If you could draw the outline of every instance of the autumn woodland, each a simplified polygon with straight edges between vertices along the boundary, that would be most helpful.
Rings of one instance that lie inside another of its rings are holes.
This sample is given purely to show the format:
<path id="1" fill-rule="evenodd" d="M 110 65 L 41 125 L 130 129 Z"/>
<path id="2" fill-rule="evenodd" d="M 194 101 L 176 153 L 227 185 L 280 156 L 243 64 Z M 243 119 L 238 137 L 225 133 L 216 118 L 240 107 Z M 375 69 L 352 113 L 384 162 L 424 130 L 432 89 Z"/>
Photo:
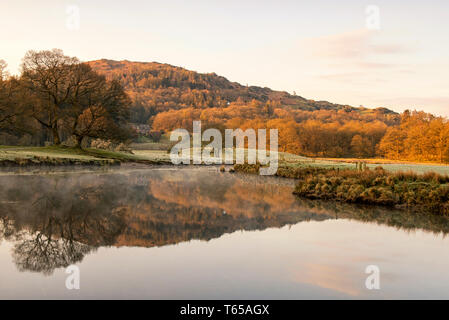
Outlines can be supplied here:
<path id="1" fill-rule="evenodd" d="M 423 161 L 449 163 L 449 124 L 447 119 L 420 111 L 408 110 L 400 114 L 383 107 L 372 109 L 305 99 L 300 95 L 232 82 L 214 73 L 203 74 L 166 64 L 155 63 L 103 60 L 92 61 L 84 63 L 55 49 L 47 51 L 28 51 L 24 57 L 20 75 L 9 76 L 6 62 L 1 61 L 0 100 L 0 145 L 37 145 L 69 143 L 76 145 L 88 145 L 93 138 L 126 143 L 134 141 L 141 133 L 135 132 L 136 125 L 144 125 L 148 130 L 142 134 L 150 137 L 168 133 L 177 128 L 192 129 L 192 121 L 201 120 L 204 127 L 240 129 L 275 128 L 279 130 L 279 150 L 308 157 L 351 158 L 383 158 L 395 160 Z"/>

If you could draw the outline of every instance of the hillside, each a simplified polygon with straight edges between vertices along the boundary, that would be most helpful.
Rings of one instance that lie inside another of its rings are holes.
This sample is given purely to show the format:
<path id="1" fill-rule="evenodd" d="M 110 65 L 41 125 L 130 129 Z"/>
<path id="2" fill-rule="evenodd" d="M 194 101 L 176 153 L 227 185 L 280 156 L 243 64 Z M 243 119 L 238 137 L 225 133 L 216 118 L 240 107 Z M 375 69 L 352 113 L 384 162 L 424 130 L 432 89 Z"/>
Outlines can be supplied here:
<path id="1" fill-rule="evenodd" d="M 363 113 L 369 113 L 374 112 L 384 114 L 395 114 L 390 110 L 382 108 L 374 110 L 362 108 L 356 108 L 346 105 L 335 104 L 325 101 L 308 100 L 300 96 L 290 94 L 284 91 L 275 91 L 265 87 L 249 86 L 244 86 L 236 82 L 232 82 L 223 77 L 213 73 L 202 74 L 179 67 L 153 62 L 142 62 L 118 61 L 102 59 L 88 62 L 94 70 L 104 75 L 109 79 L 118 79 L 123 84 L 133 101 L 132 111 L 133 109 L 132 122 L 139 123 L 147 123 L 150 118 L 159 112 L 189 108 L 201 109 L 215 107 L 225 107 L 234 102 L 247 103 L 256 100 L 264 104 L 269 103 L 275 106 L 307 111 L 326 110 L 336 110 L 355 111 Z"/>
<path id="2" fill-rule="evenodd" d="M 376 155 L 379 143 L 389 127 L 398 125 L 401 116 L 386 108 L 368 109 L 311 100 L 284 92 L 253 86 L 244 86 L 213 73 L 203 74 L 167 64 L 108 60 L 89 61 L 93 69 L 104 75 L 110 80 L 115 79 L 120 81 L 132 100 L 131 113 L 131 123 L 150 124 L 152 130 L 158 132 L 167 132 L 179 128 L 191 130 L 193 120 L 202 120 L 204 127 L 225 128 L 275 128 L 279 130 L 279 150 L 307 156 L 344 157 L 342 156 L 371 157 Z"/>

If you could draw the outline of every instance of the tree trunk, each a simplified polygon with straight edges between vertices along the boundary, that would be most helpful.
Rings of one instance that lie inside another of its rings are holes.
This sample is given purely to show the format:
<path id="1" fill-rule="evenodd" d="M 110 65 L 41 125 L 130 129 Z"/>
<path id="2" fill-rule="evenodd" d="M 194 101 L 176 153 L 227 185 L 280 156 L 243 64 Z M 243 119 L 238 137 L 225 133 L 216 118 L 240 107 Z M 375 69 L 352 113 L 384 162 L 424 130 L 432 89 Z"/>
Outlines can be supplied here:
<path id="1" fill-rule="evenodd" d="M 53 141 L 55 145 L 60 145 L 61 143 L 57 126 L 53 126 L 55 127 L 52 127 L 53 139 L 55 141 Z"/>
<path id="2" fill-rule="evenodd" d="M 76 140 L 76 147 L 81 148 L 82 148 L 82 144 L 84 137 L 85 136 L 75 136 Z"/>

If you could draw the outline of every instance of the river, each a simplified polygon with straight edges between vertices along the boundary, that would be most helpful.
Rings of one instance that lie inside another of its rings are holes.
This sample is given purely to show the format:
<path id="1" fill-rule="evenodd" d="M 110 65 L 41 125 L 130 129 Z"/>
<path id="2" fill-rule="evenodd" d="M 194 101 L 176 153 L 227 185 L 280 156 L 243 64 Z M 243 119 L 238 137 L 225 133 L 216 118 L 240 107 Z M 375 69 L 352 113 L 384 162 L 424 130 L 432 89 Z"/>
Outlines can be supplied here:
<path id="1" fill-rule="evenodd" d="M 292 195 L 293 180 L 240 174 L 221 173 L 214 167 L 158 168 L 148 168 L 21 173 L 0 175 L 0 299 L 95 299 L 360 299 L 449 298 L 449 222 L 447 218 L 416 214 L 376 207 L 365 207 L 319 201 L 301 200 Z M 74 264 L 79 270 L 79 289 L 67 290 L 66 282 L 70 275 L 65 269 Z M 378 286 L 367 285 L 367 278 L 375 276 Z"/>

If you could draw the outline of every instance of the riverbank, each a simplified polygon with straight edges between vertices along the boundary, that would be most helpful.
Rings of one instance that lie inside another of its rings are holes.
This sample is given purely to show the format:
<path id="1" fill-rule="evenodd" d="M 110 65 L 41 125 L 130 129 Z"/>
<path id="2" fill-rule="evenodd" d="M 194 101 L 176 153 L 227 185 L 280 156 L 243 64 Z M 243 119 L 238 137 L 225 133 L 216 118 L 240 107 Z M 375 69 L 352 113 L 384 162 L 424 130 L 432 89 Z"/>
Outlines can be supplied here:
<path id="1" fill-rule="evenodd" d="M 312 158 L 316 161 L 327 161 L 341 163 L 352 163 L 363 162 L 369 164 L 375 164 L 379 165 L 388 164 L 414 165 L 418 165 L 441 166 L 448 166 L 449 164 L 445 163 L 428 161 L 419 162 L 417 161 L 397 160 L 393 160 L 381 158 L 322 158 L 316 157 L 318 158 Z"/>
<path id="2" fill-rule="evenodd" d="M 340 202 L 387 206 L 410 210 L 414 210 L 449 216 L 449 175 L 429 172 L 421 174 L 413 172 L 400 172 L 379 167 L 372 169 L 368 165 L 364 171 L 356 170 L 355 164 L 345 163 L 323 163 L 314 161 L 307 158 L 281 153 L 279 166 L 276 176 L 296 179 L 296 185 L 294 193 L 299 197 L 307 199 L 314 199 L 331 200 Z M 59 167 L 82 166 L 117 166 L 122 164 L 149 165 L 172 165 L 167 150 L 138 150 L 131 153 L 92 149 L 84 149 L 59 146 L 37 147 L 16 147 L 0 146 L 0 167 L 7 169 L 11 167 Z M 234 165 L 235 172 L 255 173 L 259 174 L 260 165 Z"/>
<path id="3" fill-rule="evenodd" d="M 119 165 L 122 163 L 135 163 L 159 165 L 167 164 L 171 164 L 168 157 L 164 157 L 164 151 L 156 152 L 144 156 L 128 153 L 88 148 L 84 149 L 61 146 L 33 147 L 0 146 L 0 167 L 16 167 L 39 166 L 71 166 L 76 165 L 99 166 Z"/>
<path id="4" fill-rule="evenodd" d="M 49 166 L 53 167 L 58 166 L 69 166 L 74 165 L 97 166 L 118 165 L 122 163 L 137 163 L 155 165 L 172 165 L 170 159 L 168 143 L 165 141 L 158 143 L 134 143 L 130 145 L 132 153 L 120 152 L 89 148 L 83 149 L 60 146 L 34 147 L 16 146 L 0 146 L 0 167 L 6 168 L 8 167 Z M 365 162 L 367 168 L 373 169 L 379 165 L 375 159 L 371 159 L 372 161 L 356 159 L 317 159 L 304 157 L 279 151 L 279 165 L 278 176 L 290 176 L 295 169 L 312 168 L 338 169 L 342 170 L 351 169 L 355 169 L 357 162 Z M 445 175 L 449 175 L 449 166 L 440 164 L 398 162 L 394 161 L 387 161 L 381 165 L 385 169 L 392 172 L 407 171 L 412 171 L 418 173 L 423 173 L 434 172 Z"/>
<path id="5" fill-rule="evenodd" d="M 374 170 L 367 169 L 362 171 L 332 168 L 306 167 L 302 168 L 280 167 L 276 176 L 297 179 L 294 194 L 301 198 L 331 200 L 339 202 L 374 205 L 379 205 L 414 211 L 418 211 L 441 215 L 449 215 L 449 176 L 430 172 L 423 174 L 419 174 L 412 172 L 391 172 L 379 167 Z M 259 165 L 237 165 L 233 168 L 236 172 L 257 173 Z"/>

